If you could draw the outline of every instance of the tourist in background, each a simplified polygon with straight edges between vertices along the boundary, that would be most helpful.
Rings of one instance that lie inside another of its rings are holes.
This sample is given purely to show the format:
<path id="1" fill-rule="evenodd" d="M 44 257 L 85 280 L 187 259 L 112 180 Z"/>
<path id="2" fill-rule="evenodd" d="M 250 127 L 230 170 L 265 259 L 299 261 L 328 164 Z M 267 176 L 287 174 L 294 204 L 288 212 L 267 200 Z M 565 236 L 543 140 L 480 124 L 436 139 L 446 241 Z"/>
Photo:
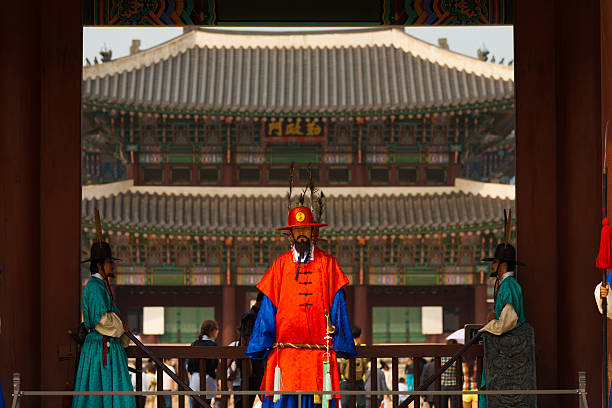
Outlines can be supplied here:
<path id="1" fill-rule="evenodd" d="M 404 391 L 404 392 L 408 391 L 408 388 L 406 383 L 406 379 L 402 377 L 400 377 L 398 381 L 398 391 Z M 399 403 L 401 404 L 408 396 L 409 395 L 405 394 L 399 396 Z"/>
<path id="2" fill-rule="evenodd" d="M 388 391 L 385 380 L 383 371 L 378 368 L 377 371 L 377 391 Z M 368 361 L 367 366 L 368 368 L 365 375 L 365 391 L 372 391 L 371 384 L 371 365 Z M 379 407 L 383 401 L 385 395 L 377 395 L 377 405 L 375 408 Z M 365 401 L 366 408 L 371 408 L 371 398 L 368 396 Z"/>
<path id="3" fill-rule="evenodd" d="M 367 358 L 355 358 L 355 391 L 364 391 L 365 389 L 364 377 L 366 370 Z M 339 372 L 341 377 L 340 390 L 350 390 L 350 383 L 351 379 L 350 368 L 350 360 L 338 358 Z M 353 339 L 356 346 L 365 345 L 360 343 L 361 329 L 359 326 L 353 326 L 351 330 Z M 365 395 L 356 395 L 356 404 L 357 408 L 365 408 Z M 349 408 L 350 397 L 349 395 L 341 395 L 341 404 L 343 408 Z"/>
<path id="4" fill-rule="evenodd" d="M 244 313 L 241 318 L 240 331 L 240 340 L 242 346 L 248 346 L 262 302 L 264 296 L 262 292 L 258 291 L 255 302 L 248 312 Z M 260 390 L 261 384 L 264 376 L 267 360 L 262 360 L 248 359 L 246 366 L 248 377 L 248 383 L 245 387 L 243 384 L 243 389 L 250 391 L 255 391 Z M 248 408 L 252 408 L 256 399 L 256 395 L 248 395 Z M 237 406 L 236 408 L 241 408 L 241 406 Z"/>
<path id="5" fill-rule="evenodd" d="M 219 327 L 216 321 L 212 320 L 207 320 L 202 323 L 200 333 L 198 337 L 192 344 L 192 346 L 217 346 L 215 340 L 219 331 Z M 204 373 L 205 377 L 206 391 L 217 391 L 217 381 L 216 370 L 219 364 L 219 359 L 206 359 L 205 364 L 206 373 Z M 189 384 L 190 388 L 195 391 L 200 391 L 200 359 L 188 359 L 187 364 L 187 370 L 190 375 Z M 214 393 L 205 395 L 206 402 L 210 405 L 211 401 L 215 395 Z M 192 407 L 194 406 L 192 397 L 190 401 Z"/>
<path id="6" fill-rule="evenodd" d="M 456 391 L 456 364 L 452 364 L 450 367 L 441 374 L 441 379 L 442 391 Z M 441 395 L 441 408 L 447 408 L 449 399 L 452 407 L 456 406 L 457 395 Z M 451 357 L 441 357 L 441 364 L 442 366 L 448 362 Z M 454 339 L 450 339 L 446 341 L 447 345 L 457 344 L 457 341 Z"/>
<path id="7" fill-rule="evenodd" d="M 157 370 L 155 364 L 149 362 L 144 369 L 147 380 L 147 388 L 144 387 L 144 381 L 143 384 L 143 391 L 157 391 L 157 381 L 156 372 Z M 157 408 L 157 395 L 147 395 L 145 399 L 145 408 Z"/>
<path id="8" fill-rule="evenodd" d="M 476 380 L 477 376 L 477 363 L 475 358 L 471 358 L 473 359 L 463 362 L 462 366 L 463 374 L 463 391 L 478 391 L 477 382 Z M 478 394 L 464 394 L 462 397 L 463 404 L 463 408 L 478 408 Z"/>
<path id="9" fill-rule="evenodd" d="M 425 363 L 421 372 L 419 384 L 421 386 L 430 378 L 435 374 L 435 362 L 433 358 Z M 431 408 L 435 406 L 434 401 L 434 395 L 428 395 L 423 398 L 423 408 Z M 434 382 L 428 386 L 427 391 L 434 391 Z"/>
<path id="10" fill-rule="evenodd" d="M 164 372 L 163 375 L 163 390 L 168 391 L 176 391 L 176 385 L 174 381 L 168 374 Z M 173 404 L 172 405 L 173 395 L 164 395 L 164 408 L 172 408 Z M 164 359 L 164 363 L 168 369 L 175 373 L 176 373 L 173 363 L 172 359 L 167 358 Z"/>

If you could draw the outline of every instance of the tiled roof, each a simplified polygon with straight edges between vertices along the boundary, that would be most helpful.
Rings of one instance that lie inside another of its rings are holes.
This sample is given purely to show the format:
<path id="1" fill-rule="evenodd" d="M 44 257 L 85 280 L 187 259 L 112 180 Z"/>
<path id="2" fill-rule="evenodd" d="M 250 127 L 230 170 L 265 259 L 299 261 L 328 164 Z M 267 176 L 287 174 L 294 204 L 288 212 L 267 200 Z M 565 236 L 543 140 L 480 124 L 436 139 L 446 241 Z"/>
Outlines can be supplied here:
<path id="1" fill-rule="evenodd" d="M 98 207 L 104 222 L 122 227 L 131 227 L 161 229 L 177 231 L 203 231 L 224 233 L 267 233 L 287 223 L 287 202 L 284 196 L 201 196 L 139 193 L 127 192 L 107 197 L 83 200 L 81 217 L 85 221 L 93 221 L 94 207 Z M 327 211 L 324 221 L 329 224 L 327 230 L 339 232 L 357 231 L 412 230 L 427 228 L 433 229 L 450 226 L 463 226 L 495 222 L 499 221 L 504 208 L 514 208 L 514 200 L 487 197 L 463 193 L 446 194 L 390 195 L 358 197 L 344 196 L 328 197 L 327 202 Z"/>
<path id="2" fill-rule="evenodd" d="M 374 39 L 367 44 L 336 41 L 333 34 L 301 34 L 302 42 L 292 44 L 290 40 L 296 36 L 275 36 L 243 33 L 244 43 L 229 34 L 222 35 L 217 31 L 188 33 L 181 37 L 197 39 L 189 42 L 178 39 L 149 54 L 145 52 L 121 60 L 84 68 L 83 95 L 84 101 L 181 111 L 270 113 L 373 112 L 408 111 L 433 107 L 456 106 L 512 99 L 514 86 L 512 78 L 502 71 L 505 67 L 472 59 L 427 45 L 405 34 L 387 30 L 353 33 Z M 229 45 L 209 44 L 206 36 L 226 36 Z M 321 37 L 332 39 L 318 42 Z"/>

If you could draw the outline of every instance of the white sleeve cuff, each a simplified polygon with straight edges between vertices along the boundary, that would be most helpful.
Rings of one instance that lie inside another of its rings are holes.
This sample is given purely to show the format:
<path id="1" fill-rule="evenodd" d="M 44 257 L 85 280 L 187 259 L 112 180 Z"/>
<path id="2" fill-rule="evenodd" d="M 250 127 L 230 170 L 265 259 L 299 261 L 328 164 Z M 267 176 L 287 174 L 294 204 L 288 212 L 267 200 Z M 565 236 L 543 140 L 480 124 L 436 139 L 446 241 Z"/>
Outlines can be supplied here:
<path id="1" fill-rule="evenodd" d="M 594 294 L 596 303 L 600 314 L 602 314 L 602 300 L 600 296 L 600 293 L 601 283 L 600 281 L 595 288 Z M 607 317 L 611 319 L 612 319 L 612 308 L 609 301 L 608 300 L 607 309 Z M 609 300 L 609 295 L 608 298 Z"/>
<path id="2" fill-rule="evenodd" d="M 505 333 L 513 329 L 517 326 L 518 316 L 511 303 L 507 303 L 502 310 L 499 320 L 495 319 L 490 321 L 481 329 L 478 331 L 487 331 L 495 335 L 500 335 Z"/>
<path id="3" fill-rule="evenodd" d="M 112 312 L 108 312 L 103 314 L 95 329 L 97 332 L 105 336 L 114 337 L 120 338 L 124 333 L 123 325 L 119 317 L 116 313 Z"/>

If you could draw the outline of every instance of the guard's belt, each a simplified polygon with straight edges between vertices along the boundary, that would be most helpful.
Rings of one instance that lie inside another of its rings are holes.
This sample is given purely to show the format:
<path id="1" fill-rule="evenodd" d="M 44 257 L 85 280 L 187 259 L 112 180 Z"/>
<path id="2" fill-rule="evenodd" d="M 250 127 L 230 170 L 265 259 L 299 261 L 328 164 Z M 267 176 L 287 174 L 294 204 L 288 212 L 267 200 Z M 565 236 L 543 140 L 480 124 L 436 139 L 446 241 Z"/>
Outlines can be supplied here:
<path id="1" fill-rule="evenodd" d="M 324 345 L 316 344 L 305 344 L 285 343 L 274 343 L 271 348 L 283 348 L 304 349 L 308 349 L 325 350 L 328 348 Z M 333 350 L 333 347 L 330 347 L 330 350 Z"/>

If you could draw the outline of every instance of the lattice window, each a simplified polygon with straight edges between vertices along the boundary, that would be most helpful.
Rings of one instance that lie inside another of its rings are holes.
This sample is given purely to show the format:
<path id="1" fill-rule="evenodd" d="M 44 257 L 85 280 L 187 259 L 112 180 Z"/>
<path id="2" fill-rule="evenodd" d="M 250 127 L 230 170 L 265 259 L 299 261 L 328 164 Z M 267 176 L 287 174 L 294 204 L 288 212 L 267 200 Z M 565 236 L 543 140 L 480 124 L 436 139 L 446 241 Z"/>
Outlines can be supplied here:
<path id="1" fill-rule="evenodd" d="M 367 145 L 385 145 L 384 130 L 383 132 L 384 126 L 381 122 L 377 122 L 373 123 L 368 123 L 367 128 Z"/>
<path id="2" fill-rule="evenodd" d="M 470 246 L 461 246 L 459 249 L 458 253 L 457 262 L 458 265 L 473 265 L 474 263 L 474 248 Z"/>
<path id="3" fill-rule="evenodd" d="M 352 131 L 353 126 L 352 122 L 339 122 L 334 125 L 329 127 L 331 133 L 329 139 L 333 142 L 330 144 L 337 145 L 348 145 L 352 144 Z"/>
<path id="4" fill-rule="evenodd" d="M 201 143 L 207 145 L 219 145 L 223 144 L 223 139 L 221 133 L 221 128 L 219 123 L 215 121 L 211 120 L 207 120 L 202 127 L 203 129 L 203 134 L 201 138 Z"/>
<path id="5" fill-rule="evenodd" d="M 254 246 L 252 245 L 241 245 L 237 247 L 236 254 L 236 265 L 242 267 L 255 265 Z"/>
<path id="6" fill-rule="evenodd" d="M 148 244 L 145 248 L 145 261 L 148 266 L 160 266 L 164 264 L 165 252 L 165 240 L 158 236 L 148 235 Z"/>
<path id="7" fill-rule="evenodd" d="M 399 145 L 412 146 L 417 144 L 417 125 L 413 123 L 409 124 L 396 124 L 398 130 L 395 136 L 396 140 Z"/>
<path id="8" fill-rule="evenodd" d="M 284 237 L 275 237 L 275 238 L 268 240 L 265 246 L 264 251 L 265 255 L 263 257 L 268 259 L 268 265 L 270 265 L 279 257 L 290 249 L 290 245 L 288 239 Z"/>
<path id="9" fill-rule="evenodd" d="M 245 121 L 236 123 L 236 145 L 252 146 L 256 143 L 254 131 L 255 127 L 251 121 L 243 122 Z"/>
<path id="10" fill-rule="evenodd" d="M 171 140 L 174 145 L 188 145 L 193 143 L 193 127 L 191 123 L 177 122 L 173 122 L 168 124 L 168 129 L 167 140 Z"/>
<path id="11" fill-rule="evenodd" d="M 414 243 L 406 238 L 399 238 L 394 241 L 394 263 L 403 266 L 410 266 L 414 265 L 415 259 L 414 260 L 415 247 Z"/>
<path id="12" fill-rule="evenodd" d="M 378 124 L 378 125 L 380 129 L 380 134 L 382 139 L 382 143 L 386 145 L 389 145 L 391 141 L 391 136 L 393 124 L 392 122 L 385 120 L 381 120 Z"/>
<path id="13" fill-rule="evenodd" d="M 121 259 L 123 264 L 130 265 L 133 263 L 133 253 L 132 247 L 130 244 L 130 237 L 126 234 L 116 233 L 111 236 L 111 243 L 115 257 Z"/>
<path id="14" fill-rule="evenodd" d="M 428 245 L 427 248 L 427 263 L 428 265 L 437 266 L 442 265 L 444 261 L 443 252 L 442 254 L 441 246 L 437 245 Z"/>
<path id="15" fill-rule="evenodd" d="M 334 253 L 331 255 L 335 256 L 338 262 L 341 267 L 346 266 L 355 266 L 358 262 L 358 251 L 356 245 L 345 244 L 341 245 L 336 245 L 334 249 Z"/>
<path id="16" fill-rule="evenodd" d="M 442 253 L 443 264 L 449 265 L 452 264 L 451 257 L 451 244 L 450 240 L 446 239 L 443 242 L 441 249 Z"/>
<path id="17" fill-rule="evenodd" d="M 431 144 L 440 145 L 448 144 L 449 142 L 447 133 L 448 127 L 447 121 L 446 117 L 439 115 L 434 115 L 431 119 L 431 127 L 432 131 L 431 140 Z"/>
<path id="18" fill-rule="evenodd" d="M 220 242 L 216 242 L 207 242 L 204 248 L 204 258 L 202 261 L 204 265 L 211 266 L 219 266 L 224 264 L 224 255 L 223 247 Z"/>
<path id="19" fill-rule="evenodd" d="M 174 250 L 174 254 L 175 264 L 178 266 L 182 266 L 187 267 L 192 265 L 194 260 L 194 242 L 188 238 L 185 237 L 180 239 L 176 238 L 172 244 Z"/>
<path id="20" fill-rule="evenodd" d="M 139 144 L 144 145 L 156 145 L 160 144 L 161 140 L 159 137 L 158 130 L 159 127 L 157 122 L 154 118 L 150 117 L 146 117 L 147 119 L 143 121 L 141 128 L 141 133 L 140 137 Z"/>

